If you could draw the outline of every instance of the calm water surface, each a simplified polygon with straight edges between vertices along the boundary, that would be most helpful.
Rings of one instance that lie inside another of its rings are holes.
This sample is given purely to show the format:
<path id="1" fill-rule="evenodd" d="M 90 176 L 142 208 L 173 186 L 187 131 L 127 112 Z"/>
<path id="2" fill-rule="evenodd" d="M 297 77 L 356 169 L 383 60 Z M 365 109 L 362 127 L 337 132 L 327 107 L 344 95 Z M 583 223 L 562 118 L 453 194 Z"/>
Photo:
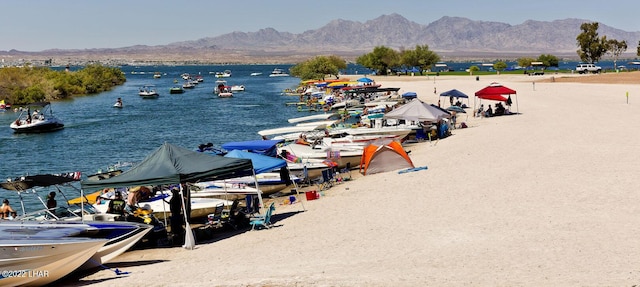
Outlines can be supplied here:
<path id="1" fill-rule="evenodd" d="M 195 150 L 199 144 L 210 142 L 217 146 L 232 141 L 255 140 L 260 138 L 256 131 L 288 125 L 287 119 L 306 115 L 284 104 L 298 99 L 281 95 L 282 90 L 297 85 L 300 79 L 292 77 L 267 77 L 275 67 L 286 69 L 290 66 L 254 65 L 238 65 L 234 66 L 149 66 L 139 67 L 127 66 L 122 68 L 126 74 L 127 82 L 111 91 L 52 103 L 53 113 L 65 122 L 65 130 L 43 134 L 14 134 L 9 125 L 19 114 L 12 112 L 0 113 L 0 155 L 3 161 L 0 167 L 0 180 L 27 175 L 81 171 L 85 176 L 119 162 L 138 162 L 165 142 Z M 227 70 L 231 70 L 232 76 L 225 79 L 229 85 L 245 85 L 246 91 L 234 93 L 234 98 L 218 98 L 213 92 L 216 79 L 210 72 Z M 194 89 L 188 89 L 182 94 L 169 94 L 170 87 L 174 86 L 174 79 L 183 84 L 181 73 L 201 75 L 205 80 Z M 142 99 L 137 93 L 140 86 L 153 83 L 161 96 L 156 99 Z M 18 207 L 15 193 L 0 188 L 1 197 L 11 199 L 14 207 Z M 124 109 L 117 109 L 112 107 L 118 97 L 123 99 Z M 154 72 L 162 72 L 162 79 L 153 79 Z M 262 76 L 249 76 L 253 72 L 262 72 Z"/>

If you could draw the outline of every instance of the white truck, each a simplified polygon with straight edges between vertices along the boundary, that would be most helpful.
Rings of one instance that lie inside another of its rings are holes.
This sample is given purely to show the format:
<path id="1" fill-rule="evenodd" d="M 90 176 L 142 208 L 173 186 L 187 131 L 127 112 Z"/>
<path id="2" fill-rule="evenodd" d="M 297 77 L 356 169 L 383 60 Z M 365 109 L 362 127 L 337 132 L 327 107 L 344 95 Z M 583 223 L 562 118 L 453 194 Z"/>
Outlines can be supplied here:
<path id="1" fill-rule="evenodd" d="M 600 73 L 602 69 L 601 67 L 597 66 L 594 64 L 578 64 L 576 67 L 576 72 L 580 73 L 578 74 L 591 73 Z"/>

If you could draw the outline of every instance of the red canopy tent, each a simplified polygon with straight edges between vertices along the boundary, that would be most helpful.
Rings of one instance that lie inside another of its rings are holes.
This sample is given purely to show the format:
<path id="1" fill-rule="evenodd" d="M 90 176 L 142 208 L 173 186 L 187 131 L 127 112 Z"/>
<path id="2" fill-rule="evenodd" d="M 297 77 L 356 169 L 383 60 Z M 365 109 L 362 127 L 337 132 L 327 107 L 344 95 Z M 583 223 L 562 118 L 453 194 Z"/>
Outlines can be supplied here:
<path id="1" fill-rule="evenodd" d="M 500 84 L 495 82 L 480 90 L 475 93 L 476 98 L 488 100 L 499 101 L 507 102 L 507 105 L 511 105 L 510 95 L 516 95 L 516 113 L 518 112 L 517 95 L 515 90 L 511 89 Z M 474 109 L 476 109 L 475 100 L 474 102 Z"/>

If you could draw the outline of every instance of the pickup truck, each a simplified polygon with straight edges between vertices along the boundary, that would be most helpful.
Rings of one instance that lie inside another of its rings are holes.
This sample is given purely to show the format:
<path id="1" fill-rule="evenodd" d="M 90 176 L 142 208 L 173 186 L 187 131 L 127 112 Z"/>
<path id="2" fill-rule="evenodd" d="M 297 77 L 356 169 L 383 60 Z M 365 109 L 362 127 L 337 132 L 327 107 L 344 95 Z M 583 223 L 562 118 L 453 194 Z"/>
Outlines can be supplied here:
<path id="1" fill-rule="evenodd" d="M 580 73 L 578 74 L 589 73 L 600 73 L 602 69 L 601 67 L 597 66 L 594 64 L 578 64 L 576 67 L 576 72 Z"/>

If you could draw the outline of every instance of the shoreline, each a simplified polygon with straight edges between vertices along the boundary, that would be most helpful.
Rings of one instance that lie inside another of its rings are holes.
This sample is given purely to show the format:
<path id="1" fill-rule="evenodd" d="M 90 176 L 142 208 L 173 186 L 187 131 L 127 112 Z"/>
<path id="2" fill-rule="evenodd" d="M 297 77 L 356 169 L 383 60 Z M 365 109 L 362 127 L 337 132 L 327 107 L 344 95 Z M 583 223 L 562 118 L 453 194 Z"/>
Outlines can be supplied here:
<path id="1" fill-rule="evenodd" d="M 372 77 L 384 87 L 401 87 L 399 93 L 414 91 L 424 102 L 437 103 L 439 93 L 454 88 L 467 94 L 473 108 L 473 93 L 495 81 L 516 90 L 520 115 L 490 118 L 476 118 L 468 114 L 460 117 L 470 128 L 453 130 L 453 136 L 434 142 L 421 142 L 408 147 L 414 166 L 428 166 L 427 170 L 400 174 L 392 172 L 364 176 L 332 187 L 321 199 L 303 202 L 306 211 L 300 212 L 301 203 L 290 205 L 276 205 L 275 226 L 267 230 L 241 232 L 228 237 L 217 237 L 209 243 L 197 245 L 195 251 L 178 248 L 127 251 L 106 266 L 130 272 L 129 276 L 116 276 L 109 269 L 93 273 L 63 284 L 101 286 L 157 284 L 165 285 L 264 286 L 457 286 L 461 285 L 574 286 L 632 285 L 639 281 L 640 250 L 637 246 L 640 227 L 636 173 L 640 168 L 640 151 L 636 147 L 640 135 L 629 131 L 640 118 L 638 84 L 546 82 L 553 76 L 499 75 L 474 77 Z M 602 117 L 607 110 L 614 113 Z"/>

